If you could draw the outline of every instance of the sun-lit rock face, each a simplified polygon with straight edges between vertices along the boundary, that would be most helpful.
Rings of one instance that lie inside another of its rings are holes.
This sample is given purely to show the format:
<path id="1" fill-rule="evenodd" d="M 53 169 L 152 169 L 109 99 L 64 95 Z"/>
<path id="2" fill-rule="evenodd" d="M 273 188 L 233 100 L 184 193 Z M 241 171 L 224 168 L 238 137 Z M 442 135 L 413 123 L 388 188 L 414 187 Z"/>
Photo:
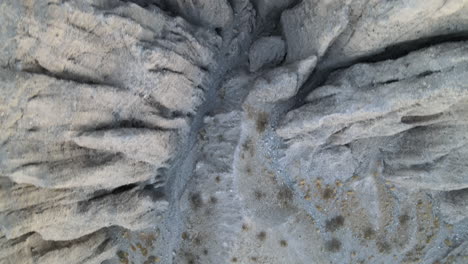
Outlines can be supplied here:
<path id="1" fill-rule="evenodd" d="M 0 263 L 128 263 L 200 264 L 255 263 L 269 264 L 354 263 L 467 263 L 468 245 L 468 0 L 393 1 L 361 0 L 268 0 L 85 0 L 3 0 L 0 6 Z"/>
<path id="2" fill-rule="evenodd" d="M 136 4 L 114 1 L 3 1 L 1 11 L 2 36 L 0 105 L 1 113 L 0 173 L 2 177 L 0 227 L 5 240 L 20 239 L 21 243 L 42 246 L 43 241 L 70 241 L 67 247 L 77 245 L 76 253 L 69 252 L 70 261 L 84 262 L 88 260 L 72 257 L 96 247 L 97 253 L 87 255 L 96 263 L 108 249 L 114 249 L 114 253 L 107 253 L 106 259 L 114 257 L 117 241 L 108 235 L 112 226 L 133 230 L 153 229 L 167 212 L 169 204 L 165 189 L 168 178 L 167 171 L 186 146 L 193 118 L 202 102 L 212 80 L 209 72 L 216 68 L 215 58 L 221 41 L 215 32 L 196 27 L 180 18 L 171 17 L 155 6 L 144 8 Z M 66 251 L 46 246 L 44 250 L 36 254 L 24 255 L 24 261 L 38 261 L 42 263 L 59 263 L 58 255 Z M 0 259 L 14 263 L 24 263 L 11 258 L 13 254 L 0 252 Z M 48 262 L 43 257 L 44 253 L 57 255 Z M 108 242 L 100 247 L 96 235 Z M 85 235 L 90 242 L 82 242 Z M 34 242 L 30 237 L 34 232 Z"/>
<path id="3" fill-rule="evenodd" d="M 287 143 L 284 156 L 280 160 L 294 183 L 294 189 L 307 200 L 306 206 L 311 208 L 311 214 L 325 223 L 325 231 L 337 238 L 341 242 L 340 259 L 356 251 L 362 257 L 368 258 L 372 255 L 386 263 L 396 259 L 397 263 L 409 261 L 416 254 L 418 259 L 428 258 L 438 240 L 450 235 L 440 222 L 452 223 L 467 218 L 462 208 L 466 208 L 465 199 L 455 200 L 453 195 L 456 190 L 461 198 L 466 191 L 468 178 L 464 161 L 468 152 L 466 135 L 468 83 L 466 77 L 468 66 L 468 47 L 466 42 L 439 45 L 418 51 L 398 59 L 370 64 L 359 64 L 333 73 L 324 85 L 312 91 L 307 97 L 304 105 L 288 113 L 276 131 Z M 365 252 L 359 252 L 361 246 L 346 237 L 360 237 L 371 242 Z M 418 253 L 410 253 L 415 244 L 419 249 Z M 446 198 L 438 200 L 439 195 Z"/>

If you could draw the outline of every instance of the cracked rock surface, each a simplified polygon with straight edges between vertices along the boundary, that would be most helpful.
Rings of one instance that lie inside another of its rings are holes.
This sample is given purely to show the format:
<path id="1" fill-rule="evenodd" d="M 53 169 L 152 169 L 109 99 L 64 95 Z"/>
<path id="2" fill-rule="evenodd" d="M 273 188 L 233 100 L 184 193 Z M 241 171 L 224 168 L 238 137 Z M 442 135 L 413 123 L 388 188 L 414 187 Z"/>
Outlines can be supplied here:
<path id="1" fill-rule="evenodd" d="M 61 0 L 2 0 L 0 6 L 0 264 L 6 263 L 193 264 L 428 263 L 468 263 L 468 0 Z"/>

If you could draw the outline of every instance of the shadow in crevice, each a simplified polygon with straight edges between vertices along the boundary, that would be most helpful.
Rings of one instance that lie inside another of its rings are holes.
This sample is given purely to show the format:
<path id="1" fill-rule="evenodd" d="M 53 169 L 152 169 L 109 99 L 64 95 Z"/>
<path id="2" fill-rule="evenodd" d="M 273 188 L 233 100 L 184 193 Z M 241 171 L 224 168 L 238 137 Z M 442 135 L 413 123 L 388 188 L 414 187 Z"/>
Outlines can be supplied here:
<path id="1" fill-rule="evenodd" d="M 296 96 L 292 98 L 292 110 L 305 104 L 304 100 L 310 92 L 324 84 L 333 72 L 344 69 L 356 64 L 365 63 L 374 63 L 389 60 L 395 60 L 405 56 L 412 52 L 438 45 L 445 43 L 468 41 L 468 31 L 463 31 L 457 33 L 427 37 L 415 40 L 398 43 L 385 48 L 380 52 L 374 53 L 334 65 L 330 66 L 326 65 L 326 60 L 319 63 L 314 71 L 296 95 Z M 327 58 L 327 52 L 322 58 Z"/>

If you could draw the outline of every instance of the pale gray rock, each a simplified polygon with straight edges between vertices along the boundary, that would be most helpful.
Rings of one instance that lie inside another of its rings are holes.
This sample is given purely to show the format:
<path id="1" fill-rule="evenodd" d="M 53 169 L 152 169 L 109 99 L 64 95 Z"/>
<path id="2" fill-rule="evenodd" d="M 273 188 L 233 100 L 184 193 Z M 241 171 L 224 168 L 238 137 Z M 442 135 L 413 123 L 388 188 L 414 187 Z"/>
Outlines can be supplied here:
<path id="1" fill-rule="evenodd" d="M 358 64 L 332 73 L 324 84 L 311 92 L 305 100 L 305 104 L 287 114 L 276 131 L 286 142 L 280 162 L 287 171 L 287 177 L 293 181 L 295 190 L 312 206 L 311 213 L 314 217 L 325 221 L 325 232 L 333 231 L 337 222 L 343 221 L 348 228 L 335 237 L 340 237 L 341 249 L 339 253 L 352 251 L 352 242 L 347 239 L 348 235 L 359 236 L 360 231 L 364 240 L 376 240 L 375 249 L 360 253 L 366 256 L 373 254 L 375 258 L 386 263 L 388 254 L 398 248 L 407 254 L 398 253 L 393 261 L 404 264 L 414 258 L 426 263 L 435 258 L 433 251 L 434 244 L 433 239 L 445 239 L 445 245 L 451 248 L 461 245 L 457 251 L 464 251 L 463 240 L 454 241 L 450 230 L 440 226 L 442 222 L 463 229 L 467 219 L 466 210 L 467 167 L 465 162 L 468 152 L 466 130 L 468 103 L 468 89 L 466 75 L 468 68 L 467 42 L 445 43 L 416 51 L 398 59 L 369 64 Z M 406 251 L 418 244 L 420 248 L 418 254 Z M 430 238 L 424 239 L 428 228 L 435 228 Z M 403 231 L 417 227 L 418 231 L 403 235 Z M 454 251 L 452 259 L 462 259 L 461 255 Z M 344 218 L 330 220 L 330 215 L 340 215 Z M 360 216 L 346 214 L 350 208 Z M 420 215 L 425 210 L 431 211 L 430 215 Z M 341 206 L 332 207 L 328 201 Z M 389 229 L 394 231 L 391 235 Z"/>
<path id="2" fill-rule="evenodd" d="M 252 0 L 253 3 L 257 11 L 257 14 L 264 24 L 264 27 L 269 28 L 274 27 L 278 20 L 282 12 L 293 5 L 299 1 L 296 0 Z"/>
<path id="3" fill-rule="evenodd" d="M 196 24 L 198 24 L 212 28 L 220 28 L 226 27 L 232 22 L 233 18 L 233 12 L 229 2 L 230 1 L 224 0 L 167 0 L 164 3 L 172 9 L 183 16 L 188 20 Z"/>
<path id="4" fill-rule="evenodd" d="M 468 29 L 468 0 L 421 0 L 407 1 L 403 0 L 391 1 L 359 0 L 353 2 L 350 6 L 352 10 L 350 17 L 350 23 L 344 32 L 340 35 L 329 49 L 326 59 L 328 65 L 346 63 L 360 57 L 373 55 L 379 53 L 390 53 L 396 51 L 392 46 L 409 42 L 422 43 L 426 42 L 432 37 L 441 36 L 440 40 L 445 36 L 451 36 L 464 35 Z"/>
<path id="5" fill-rule="evenodd" d="M 404 0 L 390 1 L 366 0 L 351 0 L 347 1 L 331 0 L 307 0 L 282 14 L 281 21 L 288 48 L 287 60 L 291 61 L 311 55 L 316 54 L 320 57 L 328 51 L 322 64 L 328 67 L 348 63 L 353 60 L 383 52 L 395 52 L 391 49 L 385 50 L 395 45 L 413 41 L 419 41 L 424 44 L 425 39 L 433 36 L 462 34 L 468 30 L 467 18 L 468 14 L 468 2 L 464 0 L 417 0 L 408 2 Z"/>
<path id="6" fill-rule="evenodd" d="M 335 40 L 346 28 L 349 22 L 350 2 L 353 0 L 304 0 L 292 8 L 287 10 L 282 13 L 281 18 L 282 31 L 285 37 L 287 45 L 287 54 L 286 59 L 289 63 L 315 54 L 319 58 L 324 55 L 328 48 Z"/>
<path id="7" fill-rule="evenodd" d="M 226 247 L 227 243 L 236 244 L 239 229 L 242 224 L 242 216 L 239 197 L 232 189 L 237 187 L 234 182 L 232 162 L 234 162 L 236 148 L 240 138 L 240 130 L 241 113 L 237 111 L 227 112 L 204 118 L 204 127 L 200 136 L 200 141 L 205 143 L 199 146 L 198 152 L 203 154 L 197 159 L 194 172 L 197 176 L 191 180 L 181 199 L 188 202 L 183 204 L 182 209 L 184 213 L 183 221 L 187 223 L 183 231 L 178 235 L 184 237 L 178 250 L 174 263 L 183 263 L 197 260 L 203 263 L 230 263 L 230 248 Z M 205 251 L 212 254 L 204 254 Z"/>
<path id="8" fill-rule="evenodd" d="M 446 257 L 442 259 L 442 261 L 455 263 L 456 264 L 462 264 L 466 261 L 468 254 L 468 244 L 466 241 L 462 243 L 457 243 L 457 244 L 454 249 L 450 251 L 450 252 Z"/>
<path id="9" fill-rule="evenodd" d="M 255 41 L 250 48 L 249 55 L 250 71 L 255 72 L 265 66 L 275 66 L 283 60 L 285 55 L 285 44 L 281 37 L 275 36 L 273 37 L 263 37 Z"/>
<path id="10" fill-rule="evenodd" d="M 466 0 L 390 1 L 368 0 L 85 0 L 0 0 L 0 263 L 193 264 L 260 263 L 264 264 L 343 263 L 467 263 L 468 117 L 468 4 Z"/>
<path id="11" fill-rule="evenodd" d="M 193 26 L 182 19 L 171 17 L 154 6 L 146 9 L 131 2 L 97 1 L 5 1 L 1 3 L 2 44 L 0 77 L 1 81 L 0 98 L 0 174 L 1 178 L 0 227 L 4 242 L 27 236 L 39 237 L 45 241 L 67 241 L 70 251 L 51 248 L 47 256 L 22 254 L 15 256 L 0 254 L 7 261 L 17 263 L 61 263 L 65 255 L 77 263 L 100 263 L 115 256 L 116 250 L 106 253 L 102 240 L 107 241 L 121 229 L 136 230 L 152 229 L 167 214 L 168 202 L 164 190 L 167 180 L 165 173 L 178 155 L 179 148 L 186 142 L 191 128 L 191 118 L 203 101 L 206 87 L 211 81 L 208 71 L 216 67 L 214 58 L 220 42 L 214 32 Z M 74 240 L 100 233 L 101 240 L 82 244 Z M 118 225 L 118 230 L 110 233 L 101 230 Z M 33 242 L 40 246 L 45 242 Z"/>
<path id="12" fill-rule="evenodd" d="M 468 218 L 468 189 L 461 189 L 463 190 L 458 190 L 446 192 L 442 192 L 441 203 L 441 212 L 447 222 L 451 224 L 455 224 Z"/>
<path id="13" fill-rule="evenodd" d="M 318 147 L 329 145 L 344 145 L 370 138 L 379 137 L 384 145 L 378 149 L 384 166 L 383 172 L 389 180 L 412 187 L 441 190 L 450 190 L 468 188 L 464 165 L 455 161 L 463 158 L 466 154 L 466 103 L 468 99 L 468 89 L 466 75 L 468 67 L 467 46 L 465 42 L 451 44 L 436 46 L 407 56 L 397 60 L 370 65 L 362 64 L 353 66 L 349 69 L 334 74 L 325 85 L 312 92 L 307 98 L 308 104 L 289 113 L 278 132 L 282 137 L 290 140 L 291 144 L 305 144 Z M 301 142 L 295 142 L 294 138 L 301 138 Z"/>
<path id="14" fill-rule="evenodd" d="M 122 188 L 119 192 L 107 193 L 86 193 L 86 190 L 58 190 L 53 197 L 45 190 L 26 185 L 14 185 L 6 190 L 2 190 L 1 197 L 12 199 L 19 202 L 1 210 L 0 217 L 2 224 L 1 230 L 9 240 L 32 232 L 36 232 L 46 240 L 73 240 L 96 231 L 104 227 L 119 226 L 129 229 L 141 229 L 150 228 L 153 220 L 167 209 L 167 201 L 156 201 L 150 191 L 134 187 L 127 190 Z"/>
<path id="15" fill-rule="evenodd" d="M 169 17 L 157 9 L 152 12 L 131 3 L 126 4 L 108 0 L 117 5 L 109 10 L 101 10 L 103 1 L 95 1 L 94 9 L 79 2 L 67 2 L 62 5 L 54 4 L 38 7 L 25 4 L 9 11 L 23 16 L 18 22 L 10 16 L 2 16 L 2 24 L 15 24 L 17 34 L 12 38 L 6 38 L 7 47 L 12 53 L 2 53 L 0 61 L 5 62 L 7 66 L 24 71 L 48 74 L 59 78 L 94 84 L 103 84 L 128 91 L 153 104 L 162 118 L 169 119 L 171 115 L 192 113 L 203 99 L 204 79 L 207 68 L 214 67 L 213 54 L 216 49 L 213 45 L 218 45 L 218 38 L 211 33 L 210 38 L 206 38 L 209 32 L 197 32 L 203 34 L 203 44 L 192 33 L 196 29 L 187 22 Z M 27 16 L 21 8 L 36 8 L 41 11 Z M 34 21 L 46 20 L 40 23 Z M 173 84 L 177 81 L 177 87 Z"/>
<path id="16" fill-rule="evenodd" d="M 304 83 L 314 69 L 317 61 L 317 56 L 312 56 L 300 61 L 268 70 L 259 76 L 254 82 L 252 86 L 252 91 L 249 95 L 246 100 L 252 104 L 259 103 L 271 103 L 288 99 L 295 95 L 299 89 Z"/>
<path id="17" fill-rule="evenodd" d="M 1 263 L 10 264 L 23 263 L 27 264 L 40 263 L 63 263 L 64 258 L 69 263 L 101 263 L 108 259 L 112 258 L 116 253 L 117 249 L 115 240 L 108 237 L 117 230 L 108 229 L 100 231 L 80 238 L 75 240 L 65 241 L 47 241 L 42 239 L 40 235 L 33 233 L 24 235 L 14 239 L 8 240 L 4 237 L 0 236 L 0 259 Z"/>

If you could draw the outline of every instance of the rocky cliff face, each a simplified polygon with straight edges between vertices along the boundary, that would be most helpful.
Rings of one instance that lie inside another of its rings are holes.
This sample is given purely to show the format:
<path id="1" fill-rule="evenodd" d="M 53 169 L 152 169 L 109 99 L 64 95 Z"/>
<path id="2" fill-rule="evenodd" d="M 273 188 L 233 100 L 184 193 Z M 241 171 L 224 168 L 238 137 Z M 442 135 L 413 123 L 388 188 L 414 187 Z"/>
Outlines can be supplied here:
<path id="1" fill-rule="evenodd" d="M 168 264 L 279 263 L 467 263 L 468 255 L 468 0 L 345 0 L 184 0 L 3 0 L 0 9 L 0 263 L 163 263 Z"/>

